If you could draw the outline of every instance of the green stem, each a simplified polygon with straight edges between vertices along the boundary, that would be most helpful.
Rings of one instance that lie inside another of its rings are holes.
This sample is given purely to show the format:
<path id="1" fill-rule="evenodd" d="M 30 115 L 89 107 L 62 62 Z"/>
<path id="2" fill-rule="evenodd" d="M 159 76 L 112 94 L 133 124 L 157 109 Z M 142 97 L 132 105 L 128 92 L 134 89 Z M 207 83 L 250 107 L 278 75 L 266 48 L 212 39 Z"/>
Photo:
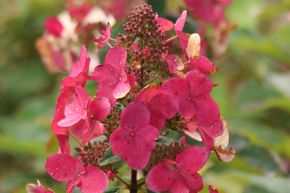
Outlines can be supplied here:
<path id="1" fill-rule="evenodd" d="M 121 182 L 127 186 L 129 189 L 130 185 L 129 183 L 128 183 L 120 177 L 121 176 L 116 175 L 116 178 Z"/>

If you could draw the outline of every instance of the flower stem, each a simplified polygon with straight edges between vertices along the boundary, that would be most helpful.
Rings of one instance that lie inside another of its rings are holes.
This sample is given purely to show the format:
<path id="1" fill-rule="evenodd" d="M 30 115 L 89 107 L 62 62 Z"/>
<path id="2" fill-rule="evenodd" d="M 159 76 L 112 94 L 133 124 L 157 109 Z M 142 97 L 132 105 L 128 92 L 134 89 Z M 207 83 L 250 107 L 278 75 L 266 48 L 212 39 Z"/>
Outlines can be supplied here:
<path id="1" fill-rule="evenodd" d="M 137 171 L 132 169 L 131 172 L 131 180 L 130 193 L 137 193 L 138 189 L 137 176 Z"/>
<path id="2" fill-rule="evenodd" d="M 121 182 L 127 186 L 129 189 L 130 185 L 129 183 L 128 183 L 120 177 L 121 176 L 116 175 L 116 178 Z"/>

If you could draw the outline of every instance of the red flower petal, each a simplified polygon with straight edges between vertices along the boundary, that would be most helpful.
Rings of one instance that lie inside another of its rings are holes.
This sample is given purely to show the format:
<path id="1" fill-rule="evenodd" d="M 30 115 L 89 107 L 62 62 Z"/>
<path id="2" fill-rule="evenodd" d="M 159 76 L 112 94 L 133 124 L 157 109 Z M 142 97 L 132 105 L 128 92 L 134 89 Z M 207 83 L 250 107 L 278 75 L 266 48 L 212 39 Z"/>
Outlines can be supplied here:
<path id="1" fill-rule="evenodd" d="M 155 20 L 160 27 L 159 29 L 163 32 L 165 32 L 171 30 L 173 28 L 173 24 L 170 20 L 163 18 L 158 17 L 156 18 L 155 19 Z"/>
<path id="2" fill-rule="evenodd" d="M 77 177 L 78 174 L 77 167 L 82 164 L 77 160 L 70 156 L 65 154 L 55 154 L 50 156 L 49 156 L 46 162 L 45 167 L 50 176 L 56 180 L 59 181 L 67 182 Z"/>
<path id="3" fill-rule="evenodd" d="M 205 75 L 197 71 L 193 70 L 186 74 L 186 81 L 187 87 L 189 91 L 191 98 L 193 99 L 201 97 L 203 97 L 209 94 L 212 88 L 212 81 Z"/>
<path id="4" fill-rule="evenodd" d="M 187 11 L 183 11 L 181 15 L 177 20 L 174 26 L 176 32 L 182 32 L 185 24 L 187 15 Z"/>
<path id="5" fill-rule="evenodd" d="M 126 63 L 127 53 L 125 48 L 120 46 L 116 46 L 118 47 L 110 48 L 107 54 L 106 55 L 105 60 L 105 64 L 109 64 L 117 68 L 117 69 L 124 68 L 124 67 Z"/>
<path id="6" fill-rule="evenodd" d="M 59 20 L 57 18 L 53 17 L 50 17 L 46 19 L 45 24 L 45 28 L 48 33 L 56 37 L 60 37 L 61 35 L 62 29 L 63 31 L 63 26 Z"/>
<path id="7" fill-rule="evenodd" d="M 172 185 L 175 181 L 177 177 L 177 176 L 176 172 L 168 167 L 172 162 L 171 160 L 164 160 L 164 161 L 156 165 L 151 169 L 147 175 L 146 182 L 147 185 L 150 190 L 158 192 L 162 192 L 166 191 L 170 189 Z"/>
<path id="8" fill-rule="evenodd" d="M 108 179 L 106 175 L 103 171 L 98 168 L 90 166 L 87 166 L 86 169 L 86 173 L 84 173 L 81 177 L 81 182 L 79 186 L 80 190 L 84 193 L 103 193 L 106 188 L 108 185 Z"/>
<path id="9" fill-rule="evenodd" d="M 176 156 L 176 161 L 181 171 L 182 172 L 191 174 L 194 173 L 202 168 L 206 163 L 209 157 L 209 150 L 203 147 L 193 146 L 188 148 Z"/>
<path id="10" fill-rule="evenodd" d="M 203 73 L 207 74 L 216 72 L 216 67 L 209 59 L 204 56 L 198 56 L 200 57 L 193 58 L 190 60 L 190 64 L 193 68 L 198 70 Z"/>
<path id="11" fill-rule="evenodd" d="M 90 105 L 90 109 L 95 119 L 99 120 L 100 121 L 106 118 L 107 116 L 110 112 L 111 107 L 110 103 L 108 99 L 104 97 L 98 97 L 92 101 Z"/>
<path id="12" fill-rule="evenodd" d="M 126 128 L 132 131 L 135 131 L 142 127 L 144 127 L 148 125 L 150 120 L 150 115 L 149 111 L 146 107 L 146 106 L 140 103 L 132 102 L 124 109 L 121 115 L 121 125 Z"/>

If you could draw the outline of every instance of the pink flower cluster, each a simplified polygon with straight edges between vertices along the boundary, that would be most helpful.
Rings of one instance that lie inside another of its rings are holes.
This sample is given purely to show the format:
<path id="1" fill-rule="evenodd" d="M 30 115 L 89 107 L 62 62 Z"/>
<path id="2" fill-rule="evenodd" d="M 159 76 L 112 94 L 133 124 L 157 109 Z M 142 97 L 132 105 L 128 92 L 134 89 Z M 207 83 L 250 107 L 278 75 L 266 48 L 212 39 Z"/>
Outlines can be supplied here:
<path id="1" fill-rule="evenodd" d="M 155 35 L 157 40 L 165 37 L 165 32 L 174 29 L 180 43 L 182 55 L 177 55 L 170 52 L 167 47 L 162 47 L 162 53 L 157 60 L 168 66 L 166 71 L 160 70 L 159 66 L 152 68 L 153 63 L 148 62 L 150 57 L 150 42 L 144 42 L 138 38 L 131 44 L 124 43 L 126 38 L 131 38 L 129 28 L 127 34 L 114 41 L 114 45 L 110 45 L 110 26 L 102 33 L 102 37 L 95 40 L 98 47 L 109 45 L 110 47 L 102 64 L 94 68 L 93 73 L 89 73 L 90 59 L 87 55 L 86 47 L 82 46 L 79 60 L 75 61 L 67 77 L 63 78 L 60 94 L 56 106 L 56 110 L 52 125 L 52 131 L 56 134 L 59 144 L 59 152 L 48 157 L 46 164 L 46 169 L 49 175 L 55 180 L 67 183 L 67 192 L 71 193 L 76 186 L 84 193 L 102 193 L 108 186 L 109 179 L 119 172 L 111 167 L 103 167 L 102 163 L 93 163 L 80 158 L 81 156 L 74 157 L 70 150 L 69 140 L 72 135 L 80 142 L 80 146 L 83 147 L 97 137 L 104 135 L 108 138 L 103 142 L 109 144 L 107 151 L 111 151 L 115 155 L 120 157 L 133 171 L 142 170 L 147 173 L 145 183 L 150 190 L 160 192 L 167 191 L 173 193 L 194 193 L 203 190 L 203 180 L 198 171 L 205 166 L 210 156 L 211 151 L 221 147 L 224 152 L 227 145 L 221 146 L 224 141 L 219 139 L 226 131 L 220 116 L 219 108 L 215 101 L 211 98 L 210 93 L 214 86 L 208 75 L 216 71 L 215 65 L 207 58 L 200 54 L 200 38 L 198 34 L 190 34 L 182 33 L 186 18 L 186 11 L 182 14 L 175 24 L 154 14 L 150 6 L 144 4 L 135 9 L 144 15 L 144 21 L 149 25 L 148 30 L 157 28 L 158 32 L 144 30 L 144 34 Z M 163 157 L 157 161 L 153 159 L 157 147 L 166 145 L 158 142 L 159 137 L 169 137 L 167 134 L 173 125 L 185 137 L 179 139 L 171 139 L 181 144 L 182 149 L 171 153 L 171 157 Z M 192 146 L 187 143 L 186 136 L 192 137 L 195 141 L 197 134 L 202 140 L 204 146 Z M 86 88 L 88 82 L 96 83 L 98 87 L 93 97 L 89 95 Z M 127 26 L 136 26 L 143 19 L 136 19 L 137 15 L 133 13 Z M 52 25 L 51 32 L 57 35 L 61 25 Z M 213 187 L 209 187 L 211 193 L 218 192 Z M 158 44 L 166 45 L 172 38 Z M 155 79 L 155 73 L 159 73 L 160 81 Z M 138 188 L 138 184 L 130 184 L 134 186 Z M 89 155 L 82 155 L 89 159 Z M 145 27 L 140 23 L 140 27 Z M 138 54 L 135 58 L 134 53 Z M 168 125 L 170 121 L 172 125 Z"/>

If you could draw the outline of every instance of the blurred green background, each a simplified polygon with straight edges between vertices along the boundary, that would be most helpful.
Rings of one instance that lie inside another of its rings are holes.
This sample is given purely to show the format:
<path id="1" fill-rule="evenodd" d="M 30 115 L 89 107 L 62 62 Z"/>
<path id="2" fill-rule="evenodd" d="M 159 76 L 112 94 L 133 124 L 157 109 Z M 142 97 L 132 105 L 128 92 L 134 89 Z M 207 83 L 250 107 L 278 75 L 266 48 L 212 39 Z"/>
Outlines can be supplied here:
<path id="1" fill-rule="evenodd" d="M 290 43 L 290 0 L 234 0 L 232 5 L 228 7 L 227 14 L 230 21 L 239 26 L 230 36 L 228 50 L 223 57 L 215 61 L 220 71 L 212 77 L 219 85 L 213 92 L 213 96 L 220 105 L 222 115 L 228 122 L 231 135 L 230 143 L 237 151 L 236 158 L 228 164 L 218 162 L 214 154 L 211 162 L 203 172 L 206 184 L 213 184 L 223 193 L 290 193 Z M 52 188 L 57 192 L 64 192 L 63 184 L 53 182 L 46 174 L 44 166 L 47 155 L 55 151 L 55 140 L 50 131 L 50 124 L 54 111 L 54 107 L 62 74 L 52 75 L 47 72 L 35 48 L 35 41 L 44 31 L 43 22 L 47 16 L 56 15 L 64 8 L 64 1 L 38 0 L 0 0 L 0 193 L 25 193 L 25 184 L 39 179 L 47 186 Z M 182 6 L 182 1 L 172 0 L 166 4 L 168 9 L 178 11 L 178 6 Z M 159 11 L 164 11 L 162 0 L 158 0 Z"/>

